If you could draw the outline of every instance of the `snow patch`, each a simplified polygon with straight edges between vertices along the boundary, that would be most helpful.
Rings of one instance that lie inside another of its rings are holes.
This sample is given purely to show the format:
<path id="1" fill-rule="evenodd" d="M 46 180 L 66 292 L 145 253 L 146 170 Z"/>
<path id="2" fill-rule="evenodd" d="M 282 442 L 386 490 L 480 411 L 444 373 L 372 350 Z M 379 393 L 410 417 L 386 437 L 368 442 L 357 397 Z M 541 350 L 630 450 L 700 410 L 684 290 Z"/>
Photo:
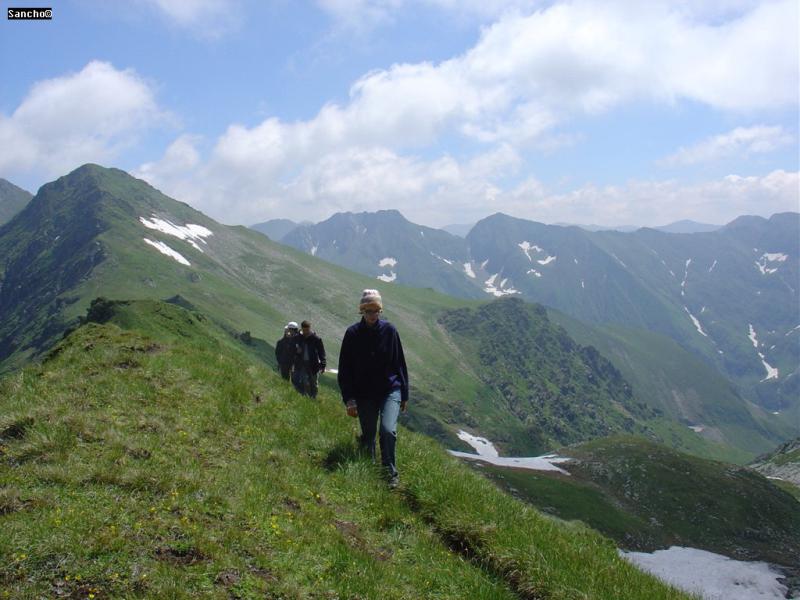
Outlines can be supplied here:
<path id="1" fill-rule="evenodd" d="M 378 262 L 378 266 L 381 267 L 394 267 L 397 265 L 397 261 L 395 258 L 389 257 L 385 257 Z"/>
<path id="2" fill-rule="evenodd" d="M 684 310 L 686 311 L 693 323 L 698 332 L 703 336 L 708 337 L 707 333 L 703 330 L 701 325 L 699 321 L 689 310 L 685 305 Z"/>
<path id="3" fill-rule="evenodd" d="M 496 287 L 495 282 L 500 273 L 496 273 L 489 277 L 485 282 L 484 291 L 497 297 L 514 294 L 518 294 L 521 293 L 513 288 L 508 288 L 504 289 L 507 278 L 502 280 L 502 282 Z"/>
<path id="4" fill-rule="evenodd" d="M 459 439 L 463 440 L 475 449 L 478 454 L 473 454 L 451 450 L 447 451 L 452 455 L 461 458 L 484 461 L 496 466 L 519 468 L 544 471 L 554 471 L 569 475 L 569 473 L 555 465 L 570 461 L 570 459 L 552 454 L 535 457 L 500 457 L 498 451 L 488 439 L 472 435 L 460 429 L 458 433 Z"/>
<path id="5" fill-rule="evenodd" d="M 453 261 L 442 257 L 438 255 L 431 251 L 430 254 L 434 257 L 444 262 L 449 265 L 453 265 Z"/>
<path id="6" fill-rule="evenodd" d="M 392 282 L 396 280 L 397 276 L 395 272 L 394 271 L 390 271 L 390 275 L 388 275 L 382 274 L 377 276 L 377 280 L 378 279 L 384 282 Z"/>
<path id="7" fill-rule="evenodd" d="M 318 249 L 318 245 L 316 245 L 312 247 L 310 251 L 311 255 L 314 256 L 316 255 Z"/>
<path id="8" fill-rule="evenodd" d="M 787 336 L 798 330 L 800 330 L 800 325 L 797 326 L 790 330 L 784 335 Z"/>
<path id="9" fill-rule="evenodd" d="M 523 251 L 526 255 L 529 261 L 533 260 L 530 254 L 531 249 L 536 252 L 543 252 L 543 249 L 538 246 L 530 243 L 529 241 L 524 241 L 517 244 Z"/>
<path id="10" fill-rule="evenodd" d="M 759 259 L 755 263 L 760 272 L 765 275 L 771 274 L 777 272 L 777 267 L 771 267 L 771 263 L 784 262 L 788 259 L 788 255 L 781 253 L 763 253 Z"/>
<path id="11" fill-rule="evenodd" d="M 687 259 L 685 263 L 685 269 L 684 276 L 683 280 L 681 284 L 681 296 L 685 296 L 685 289 L 688 276 L 688 270 L 690 265 L 692 261 L 692 259 Z"/>
<path id="12" fill-rule="evenodd" d="M 749 333 L 748 337 L 756 350 L 761 361 L 767 373 L 766 377 L 760 381 L 762 382 L 773 379 L 777 379 L 779 376 L 779 370 L 773 367 L 766 362 L 764 354 L 758 351 L 759 345 L 756 332 L 752 324 L 749 324 Z"/>
<path id="13" fill-rule="evenodd" d="M 205 237 L 213 236 L 213 232 L 205 227 L 195 224 L 188 224 L 181 226 L 160 218 L 153 214 L 151 219 L 147 219 L 143 217 L 139 218 L 140 222 L 147 228 L 159 231 L 186 241 L 199 251 L 204 252 L 196 242 L 200 242 L 207 244 Z"/>
<path id="14" fill-rule="evenodd" d="M 527 271 L 527 274 L 532 274 L 537 277 L 542 277 L 542 274 L 536 270 L 535 269 L 531 269 Z"/>
<path id="15" fill-rule="evenodd" d="M 611 254 L 615 260 L 616 259 L 623 267 L 627 269 L 627 265 L 613 253 L 611 253 Z"/>
<path id="16" fill-rule="evenodd" d="M 696 433 L 700 433 L 704 431 L 705 430 L 705 426 L 699 425 L 693 425 L 695 426 L 690 425 L 689 428 L 690 429 Z"/>
<path id="17" fill-rule="evenodd" d="M 458 438 L 470 445 L 480 456 L 499 457 L 499 454 L 492 442 L 485 438 L 472 435 L 465 431 L 459 430 L 458 435 L 457 433 Z"/>
<path id="18" fill-rule="evenodd" d="M 585 289 L 585 283 L 583 279 L 581 281 L 581 288 L 584 289 Z"/>
<path id="19" fill-rule="evenodd" d="M 574 262 L 576 265 L 580 263 L 579 262 L 578 259 L 574 258 L 574 260 L 573 258 Z"/>
<path id="20" fill-rule="evenodd" d="M 172 258 L 183 265 L 190 266 L 189 261 L 179 253 L 171 248 L 166 244 L 164 242 L 151 240 L 147 238 L 143 238 L 144 242 L 155 248 L 163 254 Z"/>
<path id="21" fill-rule="evenodd" d="M 468 262 L 463 264 L 464 270 L 467 276 L 474 279 L 476 278 L 476 276 L 472 268 L 471 263 Z"/>
<path id="22" fill-rule="evenodd" d="M 763 562 L 749 562 L 734 560 L 725 556 L 693 548 L 673 546 L 666 550 L 660 550 L 650 553 L 620 551 L 621 556 L 641 569 L 689 593 L 698 595 L 705 600 L 751 600 L 755 599 L 778 600 L 785 598 L 787 588 L 777 580 L 785 576 Z"/>
<path id="23" fill-rule="evenodd" d="M 489 259 L 485 259 L 481 264 L 481 269 L 485 269 L 485 268 L 489 261 Z"/>
<path id="24" fill-rule="evenodd" d="M 553 261 L 557 260 L 557 256 L 548 256 L 543 260 L 538 260 L 537 262 L 541 265 L 546 265 Z"/>
<path id="25" fill-rule="evenodd" d="M 718 264 L 716 258 L 713 263 L 708 270 L 709 273 L 713 271 L 716 265 Z"/>

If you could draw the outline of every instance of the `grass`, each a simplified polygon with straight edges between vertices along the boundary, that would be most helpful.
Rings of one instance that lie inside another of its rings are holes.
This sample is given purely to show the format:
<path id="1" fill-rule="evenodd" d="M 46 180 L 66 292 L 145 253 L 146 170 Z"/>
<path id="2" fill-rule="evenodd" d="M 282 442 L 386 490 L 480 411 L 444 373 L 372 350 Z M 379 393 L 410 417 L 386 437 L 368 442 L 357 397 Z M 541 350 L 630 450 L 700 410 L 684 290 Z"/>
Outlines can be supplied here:
<path id="1" fill-rule="evenodd" d="M 319 402 L 300 397 L 272 372 L 246 354 L 247 348 L 195 313 L 153 302 L 118 306 L 117 322 L 139 323 L 139 330 L 125 330 L 113 323 L 84 325 L 52 352 L 45 364 L 5 377 L 0 388 L 0 597 L 133 598 L 676 598 L 685 597 L 619 559 L 613 544 L 582 525 L 558 522 L 505 495 L 422 436 L 401 430 L 398 451 L 403 486 L 392 494 L 376 467 L 355 448 L 356 421 L 347 418 L 335 393 L 322 389 Z"/>

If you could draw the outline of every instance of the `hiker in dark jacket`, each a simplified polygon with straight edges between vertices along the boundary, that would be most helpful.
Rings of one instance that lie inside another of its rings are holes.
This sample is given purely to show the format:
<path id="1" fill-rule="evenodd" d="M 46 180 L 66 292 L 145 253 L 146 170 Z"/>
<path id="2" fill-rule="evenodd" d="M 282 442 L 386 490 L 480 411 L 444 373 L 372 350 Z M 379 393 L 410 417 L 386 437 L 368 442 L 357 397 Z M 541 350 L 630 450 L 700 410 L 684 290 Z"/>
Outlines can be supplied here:
<path id="1" fill-rule="evenodd" d="M 312 398 L 316 398 L 318 391 L 318 378 L 320 373 L 324 372 L 326 365 L 326 356 L 323 341 L 312 329 L 309 321 L 304 320 L 301 324 L 301 334 L 293 338 L 294 344 L 294 358 L 293 365 L 294 369 L 293 382 L 297 391 Z"/>
<path id="2" fill-rule="evenodd" d="M 399 481 L 395 455 L 398 416 L 401 411 L 405 412 L 409 394 L 409 379 L 400 337 L 395 327 L 387 321 L 379 319 L 383 307 L 381 295 L 377 290 L 363 290 L 359 306 L 362 320 L 347 329 L 342 342 L 339 360 L 338 382 L 348 415 L 359 418 L 362 433 L 360 441 L 362 447 L 375 457 L 375 438 L 380 420 L 380 439 L 381 461 L 388 475 L 390 487 L 396 487 Z"/>
<path id="3" fill-rule="evenodd" d="M 290 377 L 294 359 L 294 344 L 293 339 L 298 333 L 298 326 L 296 322 L 292 321 L 285 326 L 284 333 L 282 338 L 276 342 L 275 349 L 276 358 L 280 373 L 283 378 L 288 381 Z"/>

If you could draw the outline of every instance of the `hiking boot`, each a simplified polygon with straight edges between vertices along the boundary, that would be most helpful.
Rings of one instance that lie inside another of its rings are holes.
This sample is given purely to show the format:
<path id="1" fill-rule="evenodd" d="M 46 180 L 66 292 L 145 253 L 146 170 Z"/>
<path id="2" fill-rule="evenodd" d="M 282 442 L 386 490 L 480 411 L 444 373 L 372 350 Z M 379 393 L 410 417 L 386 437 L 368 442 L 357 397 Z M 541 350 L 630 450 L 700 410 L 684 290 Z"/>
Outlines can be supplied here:
<path id="1" fill-rule="evenodd" d="M 400 483 L 399 481 L 399 477 L 398 475 L 394 475 L 392 476 L 391 476 L 388 482 L 388 486 L 390 490 L 393 490 L 398 488 Z"/>

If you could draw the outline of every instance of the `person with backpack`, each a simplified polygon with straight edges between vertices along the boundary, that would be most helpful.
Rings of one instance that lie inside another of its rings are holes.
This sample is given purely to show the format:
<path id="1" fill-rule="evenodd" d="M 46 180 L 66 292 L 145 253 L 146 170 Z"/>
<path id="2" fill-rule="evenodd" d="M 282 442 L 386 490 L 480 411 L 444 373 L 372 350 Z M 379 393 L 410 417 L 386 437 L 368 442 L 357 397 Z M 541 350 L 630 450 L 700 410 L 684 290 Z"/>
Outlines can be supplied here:
<path id="1" fill-rule="evenodd" d="M 301 324 L 301 333 L 293 338 L 294 352 L 293 368 L 294 366 L 293 384 L 299 393 L 316 399 L 318 391 L 318 376 L 326 370 L 326 355 L 322 339 L 312 330 L 310 321 L 304 320 Z"/>
<path id="2" fill-rule="evenodd" d="M 280 374 L 284 380 L 290 380 L 294 356 L 294 344 L 293 339 L 298 333 L 298 326 L 296 322 L 290 321 L 284 329 L 284 336 L 275 343 L 275 354 Z"/>
<path id="3" fill-rule="evenodd" d="M 348 416 L 359 418 L 361 430 L 360 446 L 375 458 L 375 439 L 379 423 L 381 460 L 392 489 L 398 486 L 399 478 L 395 456 L 398 418 L 401 411 L 405 413 L 409 395 L 409 379 L 402 344 L 396 328 L 389 322 L 379 318 L 384 306 L 378 290 L 364 289 L 358 307 L 363 318 L 346 330 L 341 346 L 338 369 L 338 383 Z"/>

